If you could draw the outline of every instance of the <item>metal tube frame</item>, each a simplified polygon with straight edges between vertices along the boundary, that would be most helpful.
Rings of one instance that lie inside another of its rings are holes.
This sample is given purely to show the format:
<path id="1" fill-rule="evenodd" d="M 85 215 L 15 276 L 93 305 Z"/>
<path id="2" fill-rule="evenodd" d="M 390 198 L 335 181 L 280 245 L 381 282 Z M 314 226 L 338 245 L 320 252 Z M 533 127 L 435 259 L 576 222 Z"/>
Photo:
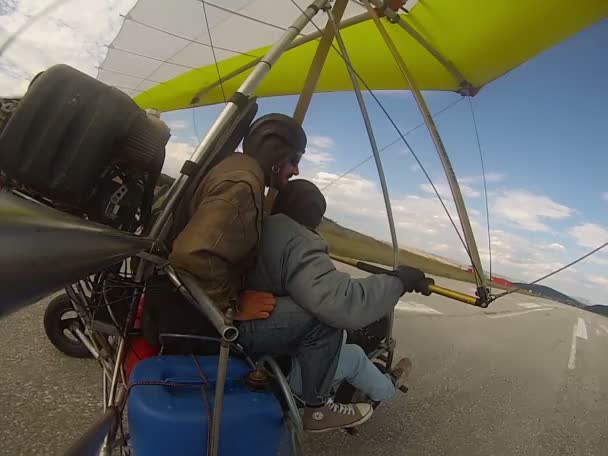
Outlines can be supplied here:
<path id="1" fill-rule="evenodd" d="M 484 307 L 484 303 L 480 302 L 479 298 L 472 296 L 453 290 L 433 284 L 428 287 L 431 293 L 436 294 L 471 305 Z M 371 274 L 385 274 L 391 272 L 383 267 L 376 266 L 362 261 L 352 259 L 338 255 L 333 254 L 329 256 L 334 260 L 354 267 Z"/>
<path id="2" fill-rule="evenodd" d="M 286 31 L 280 39 L 272 47 L 265 56 L 256 63 L 254 68 L 237 92 L 248 97 L 252 96 L 261 82 L 277 60 L 289 47 L 292 42 L 323 6 L 327 4 L 329 0 L 316 0 L 306 9 Z M 231 122 L 238 109 L 238 105 L 230 100 L 211 127 L 202 141 L 191 156 L 190 161 L 198 164 L 208 154 L 210 147 L 220 134 L 223 128 Z M 161 213 L 151 229 L 150 236 L 156 239 L 160 234 L 184 189 L 189 176 L 181 174 L 169 190 Z"/>
<path id="3" fill-rule="evenodd" d="M 108 399 L 108 407 L 111 407 L 114 403 L 116 392 L 118 385 L 119 374 L 126 350 L 126 340 L 124 337 L 120 337 L 119 345 L 116 356 L 116 362 L 114 366 Z"/>
<path id="4" fill-rule="evenodd" d="M 390 50 L 415 99 L 434 144 L 445 172 L 454 200 L 471 260 L 475 275 L 478 296 L 482 301 L 487 302 L 489 295 L 479 253 L 468 215 L 465 203 L 451 163 L 436 126 L 424 99 L 402 57 L 368 0 L 363 0 L 380 33 Z"/>
<path id="5" fill-rule="evenodd" d="M 262 59 L 255 63 L 255 67 L 241 86 L 237 92 L 247 97 L 252 96 L 261 82 L 281 55 L 289 48 L 293 41 L 318 12 L 328 4 L 330 0 L 314 0 L 286 31 Z M 219 440 L 219 434 L 224 387 L 228 360 L 230 342 L 221 328 L 217 330 L 222 334 L 223 338 L 218 365 L 218 376 L 216 390 L 212 436 L 212 455 L 217 455 Z M 192 162 L 198 164 L 207 158 L 213 144 L 219 136 L 223 128 L 231 123 L 238 110 L 238 105 L 231 100 L 226 105 L 190 158 Z M 152 226 L 149 236 L 157 241 L 162 241 L 161 234 L 186 186 L 189 176 L 182 173 L 169 190 L 160 215 Z M 119 375 L 126 352 L 126 334 L 122 335 L 119 342 L 107 404 L 110 408 L 114 403 L 118 385 Z M 147 262 L 143 258 L 135 278 L 135 282 L 143 283 Z M 232 326 L 232 315 L 228 313 L 225 322 L 226 326 Z"/>
<path id="6" fill-rule="evenodd" d="M 186 273 L 182 273 L 178 276 L 176 272 L 171 267 L 167 267 L 166 271 L 172 283 L 177 287 L 180 292 L 191 304 L 205 315 L 219 333 L 223 340 L 230 342 L 234 342 L 238 337 L 238 330 L 232 323 L 232 319 L 227 319 L 215 306 L 211 300 L 202 289 L 194 277 Z"/>
<path id="7" fill-rule="evenodd" d="M 226 75 L 221 79 L 211 84 L 203 89 L 194 96 L 191 102 L 191 106 L 195 106 L 200 100 L 204 96 L 212 90 L 219 86 L 223 83 L 245 72 L 252 68 L 260 62 L 261 58 L 257 58 Z M 322 36 L 323 31 L 316 31 L 304 36 L 300 37 L 294 40 L 289 46 L 286 51 L 315 40 Z M 369 19 L 369 15 L 367 13 L 363 13 L 344 20 L 340 22 L 340 29 L 344 29 L 361 23 Z"/>
<path id="8" fill-rule="evenodd" d="M 361 112 L 375 161 L 383 194 L 389 225 L 393 250 L 393 267 L 396 269 L 399 263 L 399 249 L 393 214 L 387 184 L 377 144 L 369 116 L 356 74 L 355 74 L 339 29 L 333 17 L 332 12 L 328 10 L 327 13 L 334 30 L 335 37 L 346 65 Z M 387 340 L 390 342 L 392 338 L 392 330 L 394 317 L 394 313 L 391 311 Z M 394 351 L 390 351 L 387 363 L 387 368 L 390 369 Z"/>
<path id="9" fill-rule="evenodd" d="M 227 371 L 230 351 L 230 342 L 224 336 L 221 342 L 218 363 L 218 368 L 216 384 L 212 425 L 211 440 L 207 445 L 211 445 L 210 452 L 210 456 L 217 456 L 219 452 L 219 443 L 223 403 L 225 383 L 227 375 Z M 226 324 L 232 324 L 232 311 L 230 308 L 226 314 Z"/>
<path id="10" fill-rule="evenodd" d="M 73 335 L 81 341 L 89 351 L 94 358 L 100 363 L 105 375 L 109 378 L 114 368 L 108 356 L 111 352 L 101 343 L 102 337 L 97 338 L 95 333 L 88 335 L 79 330 L 75 331 L 71 330 Z M 88 308 L 87 297 L 74 289 L 72 284 L 64 289 L 71 302 L 73 307 L 82 323 L 85 328 L 90 324 L 91 319 L 87 309 Z"/>
<path id="11" fill-rule="evenodd" d="M 312 61 L 302 92 L 300 93 L 293 117 L 299 124 L 303 123 L 322 70 L 330 50 L 335 35 L 334 30 L 329 21 L 324 29 L 320 41 Z M 336 0 L 332 12 L 335 22 L 339 26 L 349 0 Z"/>
<path id="12" fill-rule="evenodd" d="M 399 25 L 406 32 L 439 62 L 456 80 L 459 84 L 461 89 L 460 94 L 470 96 L 474 95 L 477 91 L 466 79 L 461 72 L 457 69 L 453 63 L 446 58 L 438 51 L 417 31 L 409 24 L 403 20 L 400 14 L 392 9 L 385 0 L 369 0 L 370 3 L 381 12 L 391 23 Z M 364 6 L 366 2 L 361 0 Z"/>
<path id="13" fill-rule="evenodd" d="M 464 95 L 471 96 L 475 95 L 479 89 L 472 86 L 455 66 L 454 64 L 444 57 L 421 35 L 410 25 L 402 19 L 400 15 L 390 8 L 384 8 L 384 1 L 382 0 L 372 0 L 372 3 L 378 8 L 383 9 L 383 13 L 389 21 L 399 25 L 445 67 L 448 72 L 457 80 L 461 88 L 460 93 Z M 191 104 L 196 105 L 202 97 L 226 81 L 231 79 L 247 71 L 256 65 L 261 60 L 258 58 L 235 70 L 223 77 L 221 81 L 217 81 L 204 88 L 193 97 Z M 340 22 L 339 26 L 341 30 L 361 23 L 369 19 L 369 13 L 364 13 L 348 18 Z M 295 39 L 288 49 L 289 50 L 317 39 L 323 35 L 323 31 L 316 31 L 308 35 Z"/>
<path id="14" fill-rule="evenodd" d="M 303 426 L 301 417 L 298 411 L 298 408 L 287 379 L 286 378 L 276 360 L 269 356 L 262 356 L 258 362 L 258 366 L 262 367 L 266 364 L 272 373 L 280 389 L 284 396 L 287 406 L 287 411 L 294 427 L 298 446 L 302 446 L 303 434 Z"/>

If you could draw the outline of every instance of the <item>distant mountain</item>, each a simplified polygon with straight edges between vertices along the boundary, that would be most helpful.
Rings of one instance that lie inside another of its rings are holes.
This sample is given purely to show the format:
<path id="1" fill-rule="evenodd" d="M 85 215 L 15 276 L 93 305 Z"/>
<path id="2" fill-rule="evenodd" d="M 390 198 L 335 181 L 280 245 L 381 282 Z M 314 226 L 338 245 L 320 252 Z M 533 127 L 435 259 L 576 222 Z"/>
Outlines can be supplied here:
<path id="1" fill-rule="evenodd" d="M 585 307 L 585 310 L 598 314 L 608 317 L 608 305 L 591 305 L 593 306 L 589 306 Z"/>
<path id="2" fill-rule="evenodd" d="M 585 305 L 588 306 L 593 306 L 594 304 L 593 302 L 585 298 L 577 296 L 573 296 L 573 298 Z"/>
<path id="3" fill-rule="evenodd" d="M 569 305 L 576 307 L 583 308 L 590 307 L 577 300 L 550 287 L 542 285 L 534 284 L 534 285 L 523 283 L 514 283 L 515 286 L 529 291 L 537 295 L 563 303 Z"/>
<path id="4" fill-rule="evenodd" d="M 591 312 L 608 317 L 608 305 L 594 305 L 586 299 L 582 298 L 574 298 L 564 294 L 550 287 L 537 284 L 533 285 L 522 283 L 515 283 L 516 286 L 529 291 L 539 296 L 547 298 Z"/>

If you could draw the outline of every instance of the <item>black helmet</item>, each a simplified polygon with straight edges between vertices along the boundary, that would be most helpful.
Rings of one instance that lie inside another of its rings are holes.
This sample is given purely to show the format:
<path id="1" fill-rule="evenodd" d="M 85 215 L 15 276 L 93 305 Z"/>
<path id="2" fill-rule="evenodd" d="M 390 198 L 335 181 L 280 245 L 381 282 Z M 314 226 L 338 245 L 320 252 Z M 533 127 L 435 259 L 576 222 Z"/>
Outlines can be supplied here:
<path id="1" fill-rule="evenodd" d="M 285 214 L 293 220 L 308 228 L 315 229 L 319 226 L 326 211 L 326 200 L 318 187 L 313 183 L 307 180 L 301 179 L 289 181 L 286 187 L 280 190 L 274 202 L 271 212 L 271 214 Z"/>
<path id="2" fill-rule="evenodd" d="M 250 126 L 243 140 L 243 151 L 247 154 L 256 155 L 255 151 L 249 149 L 254 148 L 263 142 L 266 137 L 273 136 L 281 138 L 286 143 L 293 148 L 296 153 L 304 153 L 307 141 L 306 135 L 300 124 L 291 117 L 280 113 L 273 113 L 262 116 L 254 121 Z"/>

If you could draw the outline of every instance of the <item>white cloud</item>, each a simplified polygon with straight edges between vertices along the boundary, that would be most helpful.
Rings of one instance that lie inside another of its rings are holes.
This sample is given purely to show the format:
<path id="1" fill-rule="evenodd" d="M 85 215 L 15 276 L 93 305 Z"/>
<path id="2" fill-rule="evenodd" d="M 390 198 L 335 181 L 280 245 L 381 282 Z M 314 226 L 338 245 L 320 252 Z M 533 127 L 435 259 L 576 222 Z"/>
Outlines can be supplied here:
<path id="1" fill-rule="evenodd" d="M 608 201 L 608 192 L 603 192 L 605 193 L 602 193 L 601 197 L 604 201 Z"/>
<path id="2" fill-rule="evenodd" d="M 324 149 L 330 148 L 334 146 L 335 142 L 332 137 L 316 135 L 312 135 L 308 137 L 308 145 L 311 145 L 317 148 Z"/>
<path id="3" fill-rule="evenodd" d="M 455 261 L 463 265 L 469 265 L 470 261 L 448 217 L 438 200 L 434 196 L 402 195 L 391 200 L 400 246 L 416 250 L 430 252 Z M 491 231 L 492 243 L 493 270 L 496 274 L 523 280 L 531 281 L 564 265 L 560 257 L 563 246 L 557 243 L 541 245 L 530 241 L 524 237 L 501 230 L 495 229 Z M 347 226 L 388 241 L 388 232 L 384 206 L 378 186 L 368 180 L 358 177 L 350 181 L 345 181 L 343 186 L 334 187 L 328 206 L 332 217 L 339 221 L 351 222 Z M 478 211 L 468 211 L 486 273 L 489 268 L 489 254 L 486 227 Z M 460 222 L 451 199 L 445 201 L 460 232 Z"/>
<path id="4" fill-rule="evenodd" d="M 584 261 L 591 263 L 592 264 L 603 266 L 608 266 L 608 259 L 603 258 L 600 256 L 596 255 L 591 257 L 590 257 Z"/>
<path id="5" fill-rule="evenodd" d="M 308 137 L 308 144 L 305 153 L 302 158 L 304 160 L 318 166 L 323 166 L 335 161 L 335 160 L 329 149 L 333 148 L 335 144 L 333 138 L 326 136 L 317 136 L 313 135 Z"/>
<path id="6" fill-rule="evenodd" d="M 579 246 L 587 248 L 595 248 L 608 241 L 608 230 L 598 224 L 587 223 L 573 227 L 569 232 L 574 238 Z"/>
<path id="7" fill-rule="evenodd" d="M 92 76 L 96 76 L 96 67 L 104 58 L 106 51 L 105 45 L 111 42 L 118 31 L 123 20 L 120 14 L 126 14 L 133 5 L 136 0 L 95 0 L 79 6 L 76 1 L 67 1 L 48 15 L 39 19 L 10 45 L 2 57 L 0 65 L 0 94 L 20 95 L 25 91 L 30 80 L 37 73 L 56 63 L 66 63 Z M 0 16 L 0 43 L 29 19 L 28 18 L 48 5 L 49 0 L 22 0 L 10 3 Z"/>
<path id="8" fill-rule="evenodd" d="M 183 120 L 174 120 L 167 123 L 167 124 L 172 131 L 175 130 L 181 130 L 185 129 L 189 126 L 187 122 Z"/>
<path id="9" fill-rule="evenodd" d="M 547 248 L 554 250 L 562 251 L 565 250 L 565 246 L 559 243 L 552 243 L 548 245 Z"/>
<path id="10" fill-rule="evenodd" d="M 435 197 L 415 195 L 403 195 L 392 198 L 391 203 L 397 228 L 400 245 L 425 251 L 431 251 L 466 262 L 466 255 L 451 224 L 440 203 Z M 328 216 L 349 227 L 383 240 L 390 240 L 384 200 L 378 184 L 359 175 L 351 174 L 342 178 L 323 191 L 328 203 Z M 334 181 L 338 175 L 321 171 L 314 173 L 309 171 L 309 175 L 301 177 L 312 180 L 321 188 Z M 452 213 L 456 214 L 455 208 L 450 201 L 445 201 Z M 483 226 L 474 220 L 473 224 L 483 234 Z M 455 223 L 459 224 L 459 218 L 454 216 Z"/>
<path id="11" fill-rule="evenodd" d="M 303 160 L 307 161 L 316 165 L 325 165 L 334 161 L 334 158 L 331 153 L 322 150 L 318 150 L 313 148 L 307 147 L 306 152 L 302 157 Z"/>
<path id="12" fill-rule="evenodd" d="M 485 174 L 485 178 L 487 183 L 499 183 L 505 181 L 505 175 L 501 173 L 493 172 L 489 172 Z M 458 179 L 459 183 L 464 184 L 483 184 L 483 175 L 477 176 L 465 176 Z"/>
<path id="13" fill-rule="evenodd" d="M 483 184 L 483 176 L 465 176 L 457 179 L 462 195 L 467 198 L 479 198 L 482 192 L 475 187 Z M 436 188 L 443 199 L 452 200 L 453 198 L 450 188 L 445 178 L 442 178 L 434 183 Z M 496 183 L 504 181 L 505 176 L 502 174 L 494 172 L 486 173 L 486 181 L 489 183 Z M 424 192 L 435 195 L 435 193 L 430 183 L 426 183 L 419 186 Z M 421 168 L 415 163 L 410 169 L 415 172 Z"/>
<path id="14" fill-rule="evenodd" d="M 312 181 L 322 189 L 332 182 L 332 185 L 323 191 L 327 201 L 328 207 L 328 213 L 385 218 L 386 217 L 382 198 L 374 182 L 364 178 L 356 174 L 351 174 L 343 177 L 336 181 L 339 175 L 320 171 L 308 176 L 301 176 Z"/>
<path id="15" fill-rule="evenodd" d="M 395 196 L 391 200 L 400 247 L 420 252 L 429 252 L 433 255 L 452 260 L 455 264 L 466 265 L 470 262 L 454 229 L 437 198 L 426 193 Z M 560 268 L 574 258 L 576 254 L 569 254 L 567 244 L 563 240 L 553 239 L 549 232 L 542 243 L 503 229 L 494 228 L 491 232 L 493 274 L 511 279 L 529 282 Z M 348 175 L 331 185 L 324 193 L 328 202 L 328 216 L 345 226 L 387 242 L 390 238 L 383 198 L 378 184 L 359 175 Z M 589 281 L 587 277 L 595 275 L 600 276 L 605 267 L 603 257 L 595 256 L 574 268 L 570 268 L 541 283 L 573 295 L 581 294 L 581 286 L 585 287 L 584 295 L 596 302 L 601 302 L 605 293 L 598 281 Z M 485 221 L 479 212 L 472 210 L 469 213 L 486 275 L 489 271 L 489 251 Z M 313 181 L 322 188 L 337 178 L 338 174 L 307 169 L 308 175 L 303 177 Z M 446 199 L 446 203 L 460 231 L 460 222 L 451 199 Z"/>
<path id="16" fill-rule="evenodd" d="M 489 183 L 499 183 L 504 181 L 505 179 L 505 175 L 500 173 L 494 172 L 488 172 L 490 173 L 486 173 L 486 181 Z"/>
<path id="17" fill-rule="evenodd" d="M 464 197 L 473 198 L 477 198 L 481 196 L 481 193 L 472 187 L 461 181 L 459 185 L 461 192 Z M 436 188 L 442 198 L 450 200 L 452 199 L 452 194 L 449 185 L 446 183 L 435 183 Z M 424 192 L 429 193 L 434 195 L 435 193 L 430 183 L 426 184 L 422 184 L 420 187 Z"/>
<path id="18" fill-rule="evenodd" d="M 184 162 L 190 158 L 196 146 L 191 143 L 182 142 L 174 137 L 171 138 L 166 147 L 166 154 L 165 161 L 162 172 L 173 177 L 177 177 Z"/>
<path id="19" fill-rule="evenodd" d="M 602 287 L 608 286 L 608 277 L 604 276 L 594 275 L 590 275 L 586 277 L 587 280 L 592 283 L 597 285 L 604 286 Z"/>
<path id="20" fill-rule="evenodd" d="M 542 231 L 546 232 L 550 231 L 549 226 L 545 224 L 545 219 L 555 220 L 570 217 L 574 210 L 558 203 L 546 196 L 538 195 L 522 190 L 506 191 L 495 199 L 492 213 L 514 224 L 520 228 L 532 231 Z"/>

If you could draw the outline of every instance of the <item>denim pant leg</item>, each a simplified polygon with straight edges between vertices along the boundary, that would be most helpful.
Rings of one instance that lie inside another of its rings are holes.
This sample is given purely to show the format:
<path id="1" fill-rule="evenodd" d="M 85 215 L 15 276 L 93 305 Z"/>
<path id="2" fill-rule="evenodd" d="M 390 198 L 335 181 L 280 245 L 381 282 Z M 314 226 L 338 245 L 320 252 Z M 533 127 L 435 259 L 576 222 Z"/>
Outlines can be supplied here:
<path id="1" fill-rule="evenodd" d="M 338 364 L 332 387 L 334 391 L 342 382 L 346 382 L 350 384 L 354 387 L 368 396 L 374 401 L 386 401 L 392 399 L 395 393 L 395 388 L 391 379 L 380 371 L 367 356 L 362 348 L 354 344 L 345 344 L 340 352 Z M 302 390 L 302 368 L 296 361 L 289 375 L 289 382 L 291 388 L 295 395 L 300 395 Z"/>
<path id="2" fill-rule="evenodd" d="M 366 394 L 374 401 L 386 401 L 392 399 L 395 393 L 395 387 L 389 376 L 381 372 L 367 356 L 365 352 L 360 346 L 353 344 L 345 344 L 342 349 L 336 375 L 336 381 L 340 377 L 358 390 Z"/>
<path id="3" fill-rule="evenodd" d="M 290 355 L 296 357 L 302 369 L 302 399 L 309 404 L 316 404 L 324 402 L 330 395 L 330 391 L 334 378 L 343 337 L 343 331 L 326 325 L 288 298 L 277 298 L 276 307 L 269 318 L 241 322 L 239 326 L 239 342 L 252 356 L 269 355 Z"/>

